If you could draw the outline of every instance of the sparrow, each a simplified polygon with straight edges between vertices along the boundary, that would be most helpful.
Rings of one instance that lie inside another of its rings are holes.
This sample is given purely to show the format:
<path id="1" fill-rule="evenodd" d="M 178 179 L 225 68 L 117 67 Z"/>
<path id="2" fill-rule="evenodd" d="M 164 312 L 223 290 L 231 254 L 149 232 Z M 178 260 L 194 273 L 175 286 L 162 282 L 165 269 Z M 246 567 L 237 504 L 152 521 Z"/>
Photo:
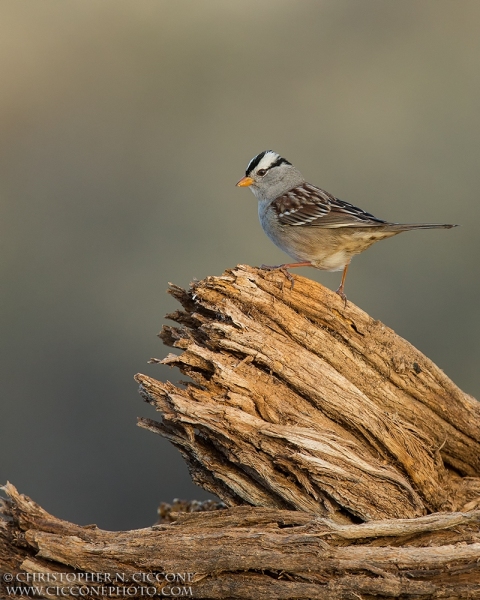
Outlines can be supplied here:
<path id="1" fill-rule="evenodd" d="M 249 161 L 244 177 L 235 185 L 239 187 L 249 187 L 258 200 L 258 214 L 263 230 L 274 243 L 297 262 L 273 266 L 261 265 L 265 270 L 281 269 L 293 284 L 293 279 L 286 269 L 309 266 L 328 271 L 343 271 L 340 285 L 336 292 L 346 303 L 347 299 L 344 290 L 347 271 L 353 256 L 362 252 L 376 242 L 403 232 L 416 229 L 449 229 L 456 226 L 452 224 L 410 224 L 390 223 L 337 198 L 324 190 L 307 182 L 298 169 L 287 160 L 272 150 L 265 150 Z"/>

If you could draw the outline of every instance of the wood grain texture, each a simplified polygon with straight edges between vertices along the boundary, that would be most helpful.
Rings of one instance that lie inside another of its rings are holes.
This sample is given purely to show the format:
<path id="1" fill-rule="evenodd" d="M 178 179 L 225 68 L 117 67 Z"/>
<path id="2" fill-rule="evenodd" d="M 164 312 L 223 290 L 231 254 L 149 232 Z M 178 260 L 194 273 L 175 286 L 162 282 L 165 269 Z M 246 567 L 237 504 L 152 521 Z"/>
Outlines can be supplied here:
<path id="1" fill-rule="evenodd" d="M 480 597 L 480 404 L 455 386 L 430 360 L 387 327 L 320 285 L 296 275 L 294 289 L 281 273 L 240 266 L 222 275 L 194 283 L 188 291 L 172 285 L 170 291 L 183 308 L 168 316 L 179 325 L 165 327 L 159 337 L 182 353 L 151 360 L 176 367 L 190 379 L 177 385 L 138 374 L 141 396 L 160 412 L 159 420 L 139 418 L 139 425 L 170 440 L 184 456 L 194 481 L 219 496 L 228 508 L 216 503 L 201 505 L 202 512 L 177 512 L 162 503 L 159 524 L 140 530 L 107 533 L 93 525 L 83 527 L 55 518 L 9 484 L 4 487 L 7 497 L 0 506 L 0 571 L 36 574 L 82 573 L 125 574 L 128 592 L 91 592 L 83 598 L 145 598 L 135 574 L 191 573 L 190 597 L 209 599 L 324 599 L 343 600 L 384 598 L 451 599 Z M 169 595 L 165 581 L 148 580 L 158 595 Z M 4 580 L 0 582 L 0 598 L 27 598 L 18 593 L 10 596 Z M 189 503 L 176 503 L 177 509 L 188 509 Z M 61 597 L 80 597 L 75 590 Z"/>
<path id="2" fill-rule="evenodd" d="M 126 532 L 107 532 L 92 526 L 82 527 L 53 517 L 7 483 L 8 500 L 3 503 L 2 512 L 6 519 L 0 527 L 0 566 L 3 571 L 48 574 L 52 577 L 61 573 L 120 573 L 125 575 L 124 585 L 138 592 L 127 596 L 139 598 L 144 596 L 136 582 L 139 573 L 190 573 L 192 597 L 212 599 L 237 598 L 248 599 L 367 598 L 480 598 L 480 509 L 464 513 L 439 513 L 413 519 L 392 519 L 353 525 L 341 525 L 327 518 L 316 517 L 305 512 L 246 506 L 208 512 L 175 514 L 172 523 Z M 166 582 L 152 582 L 160 596 Z M 1 597 L 9 598 L 4 582 L 0 587 Z M 99 597 L 122 597 L 112 592 Z M 81 596 L 91 598 L 99 595 Z"/>
<path id="3" fill-rule="evenodd" d="M 267 272 L 241 265 L 223 275 L 194 283 L 189 291 L 171 285 L 171 292 L 184 308 L 168 316 L 181 326 L 164 328 L 160 336 L 165 343 L 183 351 L 180 355 L 171 355 L 157 362 L 174 366 L 190 377 L 192 382 L 180 387 L 137 374 L 143 396 L 162 413 L 162 422 L 141 418 L 140 425 L 169 438 L 187 458 L 193 479 L 223 499 L 228 505 L 247 504 L 308 511 L 342 522 L 388 518 L 410 518 L 436 511 L 455 510 L 478 495 L 480 467 L 480 404 L 455 386 L 432 362 L 402 338 L 349 302 L 345 308 L 338 296 L 315 282 L 296 276 L 293 290 L 282 272 Z"/>

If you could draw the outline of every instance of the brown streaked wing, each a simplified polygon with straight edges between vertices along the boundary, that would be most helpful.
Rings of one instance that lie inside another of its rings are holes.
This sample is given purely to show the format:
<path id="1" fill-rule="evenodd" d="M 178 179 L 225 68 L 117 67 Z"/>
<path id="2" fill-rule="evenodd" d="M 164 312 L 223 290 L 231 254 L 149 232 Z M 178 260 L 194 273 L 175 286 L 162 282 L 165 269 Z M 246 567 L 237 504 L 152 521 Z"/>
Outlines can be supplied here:
<path id="1" fill-rule="evenodd" d="M 279 221 L 283 224 L 295 226 L 310 226 L 330 228 L 349 227 L 361 227 L 380 226 L 386 222 L 354 206 L 335 197 L 327 192 L 308 183 L 304 183 L 276 199 L 272 204 L 278 215 Z"/>

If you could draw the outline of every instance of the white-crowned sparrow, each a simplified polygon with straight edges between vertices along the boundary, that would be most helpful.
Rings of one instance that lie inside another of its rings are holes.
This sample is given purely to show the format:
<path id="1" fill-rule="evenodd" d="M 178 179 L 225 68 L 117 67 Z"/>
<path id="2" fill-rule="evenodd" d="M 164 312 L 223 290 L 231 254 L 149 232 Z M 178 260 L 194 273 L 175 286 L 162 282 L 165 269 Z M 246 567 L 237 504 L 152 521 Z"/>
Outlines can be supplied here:
<path id="1" fill-rule="evenodd" d="M 293 267 L 312 266 L 322 270 L 335 271 L 343 270 L 342 280 L 337 292 L 346 302 L 344 287 L 348 266 L 353 256 L 362 252 L 374 243 L 402 232 L 415 229 L 448 229 L 456 226 L 451 224 L 409 224 L 389 223 L 337 198 L 323 190 L 306 182 L 300 172 L 288 161 L 275 152 L 268 150 L 259 154 L 249 162 L 245 175 L 236 185 L 242 187 L 249 187 L 258 200 L 258 210 L 260 222 L 266 234 L 277 246 L 298 262 L 284 264 L 277 267 L 263 267 L 271 269 L 282 269 L 287 277 L 291 277 L 286 270 Z"/>

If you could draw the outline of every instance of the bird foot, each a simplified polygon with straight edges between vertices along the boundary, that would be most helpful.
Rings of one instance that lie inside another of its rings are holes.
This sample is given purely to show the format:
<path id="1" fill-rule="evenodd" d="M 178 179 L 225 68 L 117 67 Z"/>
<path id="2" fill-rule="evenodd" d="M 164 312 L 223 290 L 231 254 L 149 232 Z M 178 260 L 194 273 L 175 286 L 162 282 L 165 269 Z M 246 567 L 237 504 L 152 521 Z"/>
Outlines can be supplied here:
<path id="1" fill-rule="evenodd" d="M 335 293 L 339 295 L 342 299 L 344 302 L 344 308 L 346 308 L 347 304 L 347 298 L 343 290 L 342 286 L 340 286 L 336 291 Z"/>
<path id="2" fill-rule="evenodd" d="M 290 282 L 291 286 L 291 290 L 293 290 L 295 281 L 293 277 L 289 271 L 287 269 L 286 265 L 282 264 L 283 265 L 271 266 L 262 264 L 260 268 L 263 270 L 272 271 L 278 271 L 284 274 L 284 275 Z M 283 283 L 282 285 L 282 291 L 283 289 Z"/>

